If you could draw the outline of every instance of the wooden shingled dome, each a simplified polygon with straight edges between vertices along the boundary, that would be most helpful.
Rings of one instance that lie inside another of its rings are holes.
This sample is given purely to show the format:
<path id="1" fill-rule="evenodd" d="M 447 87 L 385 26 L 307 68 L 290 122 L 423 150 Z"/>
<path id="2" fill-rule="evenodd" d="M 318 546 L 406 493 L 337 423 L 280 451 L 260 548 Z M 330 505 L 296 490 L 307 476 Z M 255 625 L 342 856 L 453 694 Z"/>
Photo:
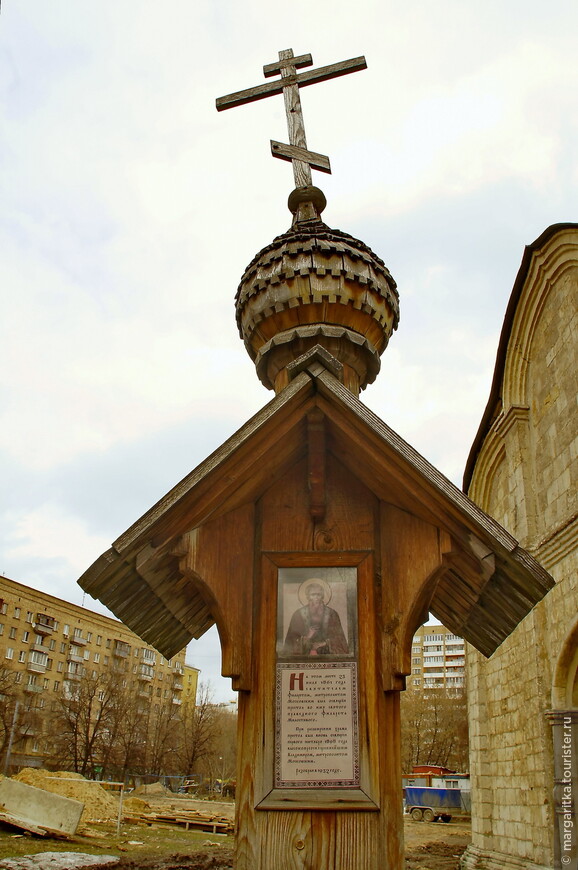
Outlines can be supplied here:
<path id="1" fill-rule="evenodd" d="M 263 384 L 277 393 L 289 382 L 287 366 L 316 345 L 321 345 L 343 364 L 343 379 L 346 386 L 356 395 L 375 379 L 380 367 L 380 358 L 399 319 L 399 305 L 396 284 L 382 260 L 365 244 L 344 232 L 330 228 L 319 218 L 319 208 L 304 209 L 300 207 L 295 209 L 296 218 L 291 228 L 258 253 L 245 271 L 236 294 L 236 313 L 239 330 Z"/>

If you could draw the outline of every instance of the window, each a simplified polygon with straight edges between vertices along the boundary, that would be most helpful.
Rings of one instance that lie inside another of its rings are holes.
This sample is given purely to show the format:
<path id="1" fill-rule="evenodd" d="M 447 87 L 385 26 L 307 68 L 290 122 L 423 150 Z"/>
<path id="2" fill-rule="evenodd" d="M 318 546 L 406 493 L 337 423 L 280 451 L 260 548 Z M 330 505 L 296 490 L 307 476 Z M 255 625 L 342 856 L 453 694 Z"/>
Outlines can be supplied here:
<path id="1" fill-rule="evenodd" d="M 92 632 L 88 631 L 86 637 L 87 642 L 90 643 L 92 640 Z"/>
<path id="2" fill-rule="evenodd" d="M 111 645 L 111 639 L 109 638 L 107 638 L 105 644 L 107 649 L 110 649 Z"/>
<path id="3" fill-rule="evenodd" d="M 16 626 L 15 628 L 14 626 L 10 628 L 9 635 L 10 639 L 15 639 L 16 637 Z"/>
<path id="4" fill-rule="evenodd" d="M 0 635 L 3 635 L 4 631 L 4 624 L 0 623 Z"/>
<path id="5" fill-rule="evenodd" d="M 41 635 L 35 634 L 34 636 L 34 640 L 33 642 L 38 645 L 43 645 L 43 636 Z"/>
<path id="6" fill-rule="evenodd" d="M 90 651 L 87 649 L 85 649 L 83 655 L 84 655 L 84 659 L 88 661 L 90 658 Z"/>
<path id="7" fill-rule="evenodd" d="M 98 635 L 97 634 L 96 643 L 97 645 L 101 645 L 102 643 L 102 636 Z"/>
<path id="8" fill-rule="evenodd" d="M 21 608 L 19 607 L 15 607 L 14 610 L 14 618 L 18 619 L 20 618 Z"/>
<path id="9" fill-rule="evenodd" d="M 49 687 L 49 682 L 50 682 L 48 678 L 44 678 L 43 683 L 43 688 L 46 689 Z"/>
<path id="10" fill-rule="evenodd" d="M 156 697 L 161 697 L 161 689 L 159 686 L 156 690 Z"/>
<path id="11" fill-rule="evenodd" d="M 65 642 L 61 642 L 60 647 L 60 653 L 63 654 L 65 653 L 67 648 L 67 644 Z"/>
<path id="12" fill-rule="evenodd" d="M 19 662 L 21 663 L 26 661 L 26 651 L 22 650 L 19 653 Z"/>
<path id="13" fill-rule="evenodd" d="M 23 634 L 22 640 L 24 643 L 28 643 L 29 642 L 30 632 L 28 631 L 24 631 Z"/>
<path id="14" fill-rule="evenodd" d="M 9 647 L 6 649 L 6 653 L 5 655 L 6 659 L 13 659 L 14 655 L 14 649 Z"/>
<path id="15" fill-rule="evenodd" d="M 150 663 L 154 664 L 156 659 L 155 653 L 152 649 L 142 648 L 142 656 L 144 660 Z"/>
<path id="16" fill-rule="evenodd" d="M 103 663 L 106 667 L 109 663 L 109 657 L 105 655 L 103 661 Z"/>
<path id="17" fill-rule="evenodd" d="M 55 640 L 52 638 L 49 643 L 49 650 L 52 651 L 55 649 Z"/>
<path id="18" fill-rule="evenodd" d="M 98 699 L 101 703 L 102 702 L 105 700 L 105 692 L 104 690 L 100 690 L 98 694 Z"/>
<path id="19" fill-rule="evenodd" d="M 62 672 L 64 668 L 64 663 L 61 661 L 60 660 L 57 664 L 57 670 L 58 672 Z"/>
<path id="20" fill-rule="evenodd" d="M 0 612 L 2 615 L 6 615 L 7 611 L 7 603 L 3 601 L 0 608 Z"/>
<path id="21" fill-rule="evenodd" d="M 48 658 L 47 653 L 32 650 L 29 654 L 29 662 L 42 665 L 46 665 Z M 23 656 L 27 655 L 24 651 Z"/>
<path id="22" fill-rule="evenodd" d="M 70 627 L 68 624 L 64 624 L 63 629 L 63 635 L 66 637 L 68 637 L 70 633 Z"/>
<path id="23" fill-rule="evenodd" d="M 31 686 L 36 686 L 37 684 L 37 675 L 33 674 L 32 674 L 28 676 L 28 685 Z"/>
<path id="24" fill-rule="evenodd" d="M 32 623 L 33 619 L 33 612 L 27 611 L 26 622 L 31 623 Z"/>
<path id="25" fill-rule="evenodd" d="M 100 661 L 100 653 L 96 652 L 94 655 L 94 661 L 95 663 L 99 663 Z"/>
<path id="26" fill-rule="evenodd" d="M 82 629 L 78 627 L 75 627 L 74 630 L 74 638 L 82 638 Z"/>
<path id="27" fill-rule="evenodd" d="M 15 679 L 14 677 L 16 683 L 20 683 L 22 680 L 22 674 L 23 673 L 19 672 L 15 675 Z"/>
<path id="28" fill-rule="evenodd" d="M 57 680 L 55 680 L 54 683 L 54 691 L 57 692 L 59 691 L 60 686 L 60 682 Z"/>

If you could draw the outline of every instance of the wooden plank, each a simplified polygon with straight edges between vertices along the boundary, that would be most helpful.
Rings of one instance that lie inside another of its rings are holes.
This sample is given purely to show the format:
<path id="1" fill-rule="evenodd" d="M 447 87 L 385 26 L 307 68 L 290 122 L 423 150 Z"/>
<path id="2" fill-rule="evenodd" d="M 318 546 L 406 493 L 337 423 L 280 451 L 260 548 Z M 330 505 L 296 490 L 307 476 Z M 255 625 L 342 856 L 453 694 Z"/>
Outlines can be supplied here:
<path id="1" fill-rule="evenodd" d="M 294 80 L 295 66 L 281 68 L 281 80 L 283 84 L 283 94 L 290 145 L 306 151 L 307 147 L 306 137 L 298 83 Z M 312 182 L 311 167 L 307 161 L 297 159 L 292 160 L 295 188 L 311 186 Z M 292 49 L 279 52 L 280 61 L 289 61 L 293 54 Z"/>
<path id="2" fill-rule="evenodd" d="M 299 87 L 307 86 L 318 82 L 325 81 L 348 74 L 363 70 L 367 68 L 366 58 L 363 55 L 358 57 L 343 61 L 298 74 L 296 77 Z"/>
<path id="3" fill-rule="evenodd" d="M 270 141 L 272 156 L 291 162 L 295 160 L 307 163 L 312 167 L 326 173 L 331 174 L 330 160 L 327 156 L 296 146 L 284 144 L 274 140 Z"/>
<path id="4" fill-rule="evenodd" d="M 294 85 L 302 87 L 331 79 L 368 68 L 365 58 L 361 56 L 352 59 L 294 75 L 229 94 L 217 99 L 216 104 L 217 112 L 263 99 L 273 95 L 281 94 L 284 88 Z"/>
<path id="5" fill-rule="evenodd" d="M 283 59 L 263 66 L 263 76 L 267 78 L 280 73 L 285 68 L 292 66 L 296 68 L 302 68 L 313 64 L 312 56 L 309 54 L 298 56 L 293 56 L 292 50 L 290 49 L 291 54 Z"/>
<path id="6" fill-rule="evenodd" d="M 307 415 L 308 457 L 308 473 L 309 507 L 310 515 L 314 521 L 322 520 L 325 516 L 326 506 L 325 435 L 324 418 L 320 410 L 316 409 Z"/>

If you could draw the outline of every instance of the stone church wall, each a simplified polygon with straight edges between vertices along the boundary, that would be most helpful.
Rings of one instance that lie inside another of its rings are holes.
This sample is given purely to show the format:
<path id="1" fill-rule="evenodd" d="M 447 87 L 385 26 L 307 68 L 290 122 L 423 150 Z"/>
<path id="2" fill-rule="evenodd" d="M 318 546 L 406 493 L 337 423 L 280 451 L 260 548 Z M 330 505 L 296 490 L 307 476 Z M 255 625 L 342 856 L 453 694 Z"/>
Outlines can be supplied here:
<path id="1" fill-rule="evenodd" d="M 553 688 L 562 650 L 574 668 L 566 680 L 576 681 L 575 659 L 566 647 L 578 614 L 578 427 L 577 423 L 578 363 L 576 352 L 578 329 L 578 227 L 567 225 L 547 231 L 526 255 L 512 299 L 501 340 L 502 368 L 500 390 L 494 383 L 492 419 L 480 441 L 468 495 L 506 527 L 551 573 L 558 584 L 488 660 L 468 647 L 468 671 L 472 785 L 472 843 L 462 863 L 466 868 L 532 868 L 575 867 L 576 855 L 570 864 L 559 860 L 568 854 L 560 849 L 560 806 L 556 812 L 554 789 L 553 715 Z M 576 700 L 570 688 L 563 706 L 571 709 Z"/>

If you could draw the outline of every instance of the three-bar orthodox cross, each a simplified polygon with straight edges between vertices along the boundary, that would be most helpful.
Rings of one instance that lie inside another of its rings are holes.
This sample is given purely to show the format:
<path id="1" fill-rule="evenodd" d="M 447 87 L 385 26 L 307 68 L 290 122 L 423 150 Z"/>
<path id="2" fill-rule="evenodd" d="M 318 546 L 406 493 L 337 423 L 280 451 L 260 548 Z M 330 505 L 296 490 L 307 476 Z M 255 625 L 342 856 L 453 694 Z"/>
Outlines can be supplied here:
<path id="1" fill-rule="evenodd" d="M 363 56 L 302 73 L 297 73 L 297 69 L 311 66 L 313 62 L 310 54 L 294 57 L 292 49 L 279 51 L 279 61 L 263 66 L 264 77 L 268 78 L 280 74 L 280 79 L 216 99 L 216 106 L 219 111 L 262 99 L 271 95 L 283 93 L 284 97 L 289 137 L 289 145 L 271 140 L 271 149 L 273 156 L 292 162 L 296 189 L 312 185 L 311 168 L 331 173 L 329 157 L 308 150 L 306 140 L 300 97 L 299 88 L 364 69 L 368 66 Z"/>

